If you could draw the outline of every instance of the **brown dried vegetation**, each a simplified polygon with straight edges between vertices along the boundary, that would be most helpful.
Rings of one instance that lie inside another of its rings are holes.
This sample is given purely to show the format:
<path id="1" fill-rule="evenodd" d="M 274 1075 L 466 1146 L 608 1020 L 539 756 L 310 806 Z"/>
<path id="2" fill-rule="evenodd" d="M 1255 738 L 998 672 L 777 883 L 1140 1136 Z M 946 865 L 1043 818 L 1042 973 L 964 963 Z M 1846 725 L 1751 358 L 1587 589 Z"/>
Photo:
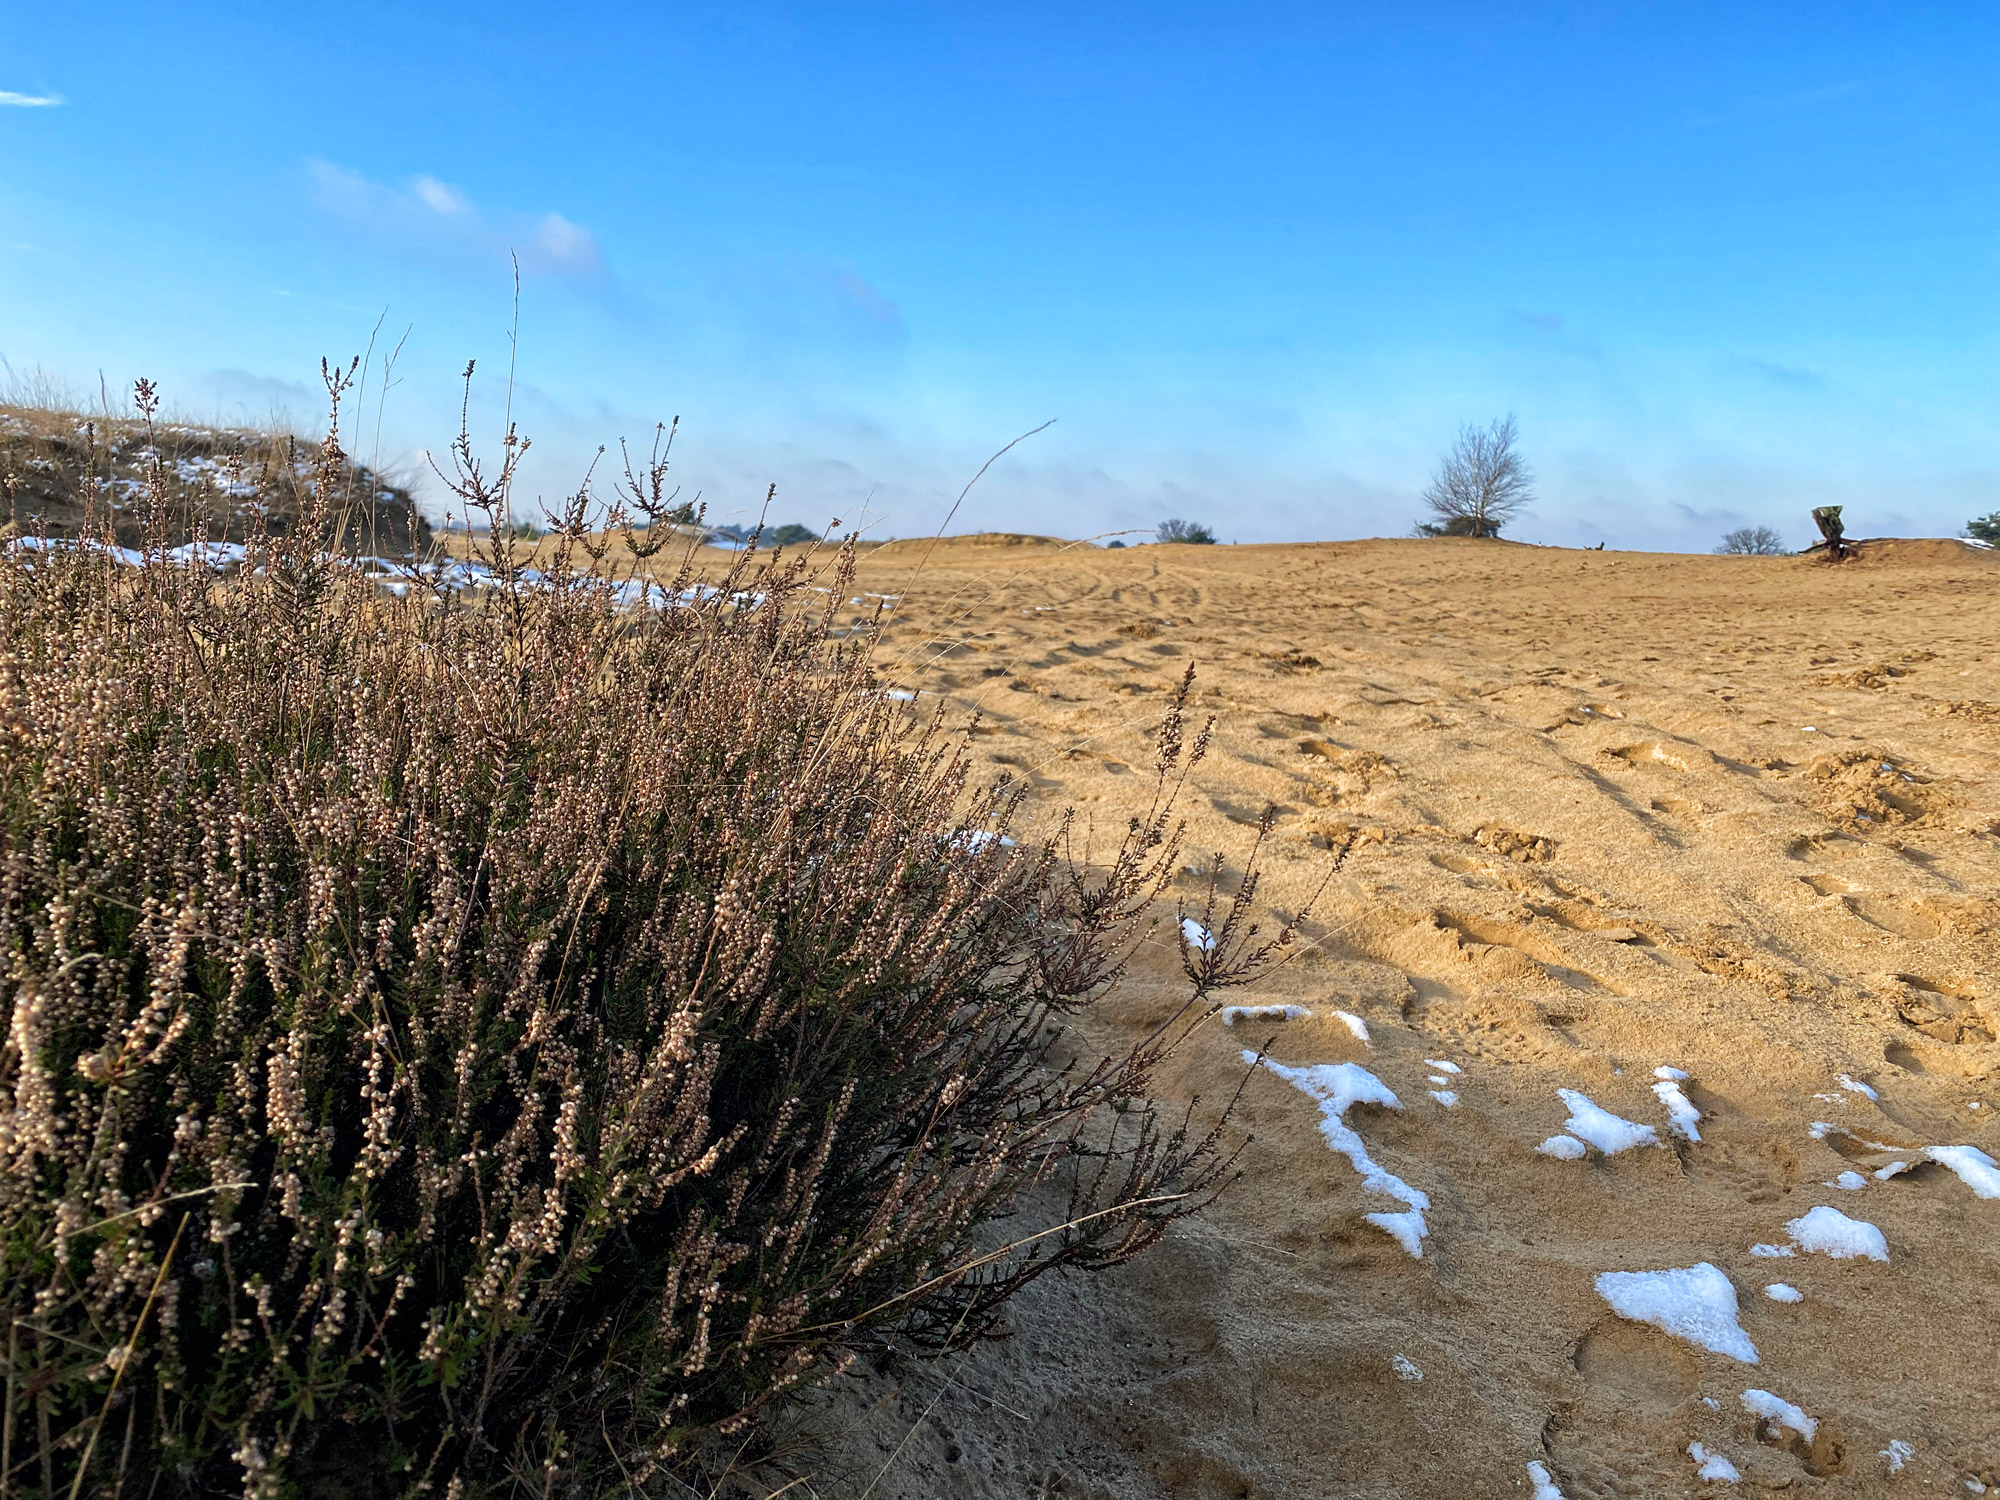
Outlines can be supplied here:
<path id="1" fill-rule="evenodd" d="M 1184 746 L 1180 690 L 1161 727 L 1152 809 L 1095 859 L 1064 821 L 1038 849 L 1011 848 L 1020 789 L 971 787 L 962 736 L 883 697 L 867 639 L 832 632 L 852 556 L 744 557 L 705 584 L 685 560 L 655 609 L 632 612 L 580 493 L 525 570 L 505 525 L 516 439 L 490 479 L 460 439 L 458 495 L 493 520 L 490 591 L 452 597 L 413 579 L 400 597 L 330 554 L 344 472 L 336 417 L 293 526 L 247 525 L 245 566 L 226 579 L 164 557 L 172 519 L 155 489 L 134 494 L 146 561 L 117 563 L 103 496 L 90 487 L 70 546 L 14 544 L 0 559 L 0 950 L 9 1027 L 0 1056 L 0 1292 L 9 1315 L 2 1476 L 10 1493 L 594 1493 L 646 1485 L 874 1337 L 949 1349 L 990 1333 L 1007 1296 L 1049 1268 L 1106 1266 L 1141 1250 L 1219 1187 L 1230 1161 L 1217 1131 L 1155 1118 L 1147 1078 L 1225 987 L 1274 952 L 1247 917 L 1253 878 L 1218 912 L 1212 950 L 1186 947 L 1186 1005 L 1125 1055 L 1092 1062 L 1065 1022 L 1115 984 L 1179 858 L 1172 800 L 1206 735 Z M 990 1223 L 1035 1184 L 1067 1213 L 999 1240 Z"/>

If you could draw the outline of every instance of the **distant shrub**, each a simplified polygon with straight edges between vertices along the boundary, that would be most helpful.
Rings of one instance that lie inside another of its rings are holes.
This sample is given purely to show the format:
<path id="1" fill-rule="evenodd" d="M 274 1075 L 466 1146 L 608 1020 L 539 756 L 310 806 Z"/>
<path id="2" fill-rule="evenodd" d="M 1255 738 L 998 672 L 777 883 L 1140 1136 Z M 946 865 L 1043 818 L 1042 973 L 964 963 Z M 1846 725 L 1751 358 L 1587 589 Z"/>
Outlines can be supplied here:
<path id="1" fill-rule="evenodd" d="M 1488 537 L 1497 536 L 1498 532 L 1476 518 L 1468 517 L 1455 517 L 1443 522 L 1417 522 L 1413 534 L 1418 537 L 1431 538 L 1454 536 L 1465 537 Z"/>
<path id="2" fill-rule="evenodd" d="M 226 580 L 166 560 L 155 524 L 136 569 L 100 545 L 0 553 L 0 938 L 11 1018 L 0 1059 L 0 1293 L 7 1310 L 8 1485 L 21 1496 L 156 1493 L 596 1493 L 646 1484 L 885 1328 L 918 1347 L 955 1348 L 987 1334 L 1007 1297 L 1052 1266 L 1106 1266 L 1141 1250 L 1218 1188 L 1227 1162 L 1216 1137 L 1155 1120 L 1144 1082 L 1219 988 L 1261 963 L 1244 889 L 1188 964 L 1188 1000 L 1146 1043 L 1102 1062 L 1074 1058 L 1062 1020 L 1108 990 L 1178 862 L 1171 797 L 1206 740 L 1183 747 L 1182 694 L 1164 716 L 1153 811 L 1087 868 L 1059 833 L 1038 852 L 1008 847 L 1019 787 L 972 790 L 963 744 L 879 692 L 865 642 L 830 634 L 853 551 L 815 594 L 803 563 L 697 580 L 689 552 L 657 612 L 626 613 L 580 495 L 526 574 L 503 525 L 487 543 L 490 592 L 391 596 L 326 553 L 330 504 L 320 491 L 287 535 L 253 535 L 250 565 Z M 1064 1222 L 996 1252 L 983 1227 L 1036 1182 L 1067 1190 Z M 460 437 L 460 497 L 493 518 L 512 475 L 485 476 Z M 641 493 L 615 513 L 630 551 L 663 507 Z"/>
<path id="3" fill-rule="evenodd" d="M 1158 542 L 1203 545 L 1216 544 L 1217 539 L 1211 530 L 1203 524 L 1176 519 L 1170 519 L 1160 523 L 1156 533 Z"/>
<path id="4" fill-rule="evenodd" d="M 2000 510 L 1984 516 L 1975 518 L 1967 522 L 1965 530 L 1968 537 L 1991 544 L 2000 545 Z"/>
<path id="5" fill-rule="evenodd" d="M 1126 548 L 1128 544 L 1121 539 L 1114 539 L 1106 543 L 1106 549 L 1122 549 Z"/>
<path id="6" fill-rule="evenodd" d="M 1737 528 L 1726 533 L 1715 550 L 1718 555 L 1781 555 L 1786 551 L 1779 533 L 1769 526 Z"/>
<path id="7" fill-rule="evenodd" d="M 808 527 L 795 523 L 787 523 L 778 527 L 768 535 L 768 540 L 771 545 L 779 547 L 806 545 L 818 540 L 820 534 Z"/>

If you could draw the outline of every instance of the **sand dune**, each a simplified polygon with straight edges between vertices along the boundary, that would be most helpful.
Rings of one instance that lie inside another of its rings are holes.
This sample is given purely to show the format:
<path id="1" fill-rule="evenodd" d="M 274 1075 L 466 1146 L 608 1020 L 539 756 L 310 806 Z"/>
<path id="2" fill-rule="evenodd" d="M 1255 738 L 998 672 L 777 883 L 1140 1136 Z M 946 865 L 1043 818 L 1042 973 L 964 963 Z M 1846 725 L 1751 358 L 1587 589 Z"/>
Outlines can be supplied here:
<path id="1" fill-rule="evenodd" d="M 1261 1069 L 1243 1092 L 1244 1176 L 1215 1210 L 1132 1268 L 1031 1294 L 1012 1342 L 952 1366 L 899 1367 L 845 1382 L 814 1416 L 831 1436 L 802 1463 L 818 1493 L 893 1496 L 1477 1497 L 1533 1494 L 1532 1461 L 1571 1499 L 1703 1493 L 1701 1462 L 1724 1458 L 1748 1493 L 1790 1487 L 1853 1497 L 2000 1483 L 2000 1202 L 1966 1145 L 2000 1159 L 1999 809 L 1993 749 L 2000 708 L 2000 562 L 1951 542 L 1871 546 L 1857 567 L 1798 560 L 1572 552 L 1458 541 L 1107 551 L 1030 541 L 885 547 L 864 563 L 861 591 L 896 596 L 898 687 L 981 710 L 980 753 L 1030 782 L 1044 811 L 1070 805 L 1115 830 L 1148 789 L 1148 735 L 1189 660 L 1217 734 L 1187 807 L 1193 846 L 1236 869 L 1267 803 L 1280 809 L 1263 897 L 1285 914 L 1306 900 L 1351 832 L 1357 845 L 1306 927 L 1314 948 L 1241 1001 L 1310 1008 L 1311 1019 L 1211 1022 L 1161 1082 L 1168 1098 L 1226 1098 L 1258 1045 L 1293 1075 Z M 1614 1313 L 1598 1276 L 1707 1266 L 1734 1292 L 1741 1359 Z M 1295 1070 L 1342 1062 L 1365 1068 L 1402 1106 L 1356 1103 L 1341 1118 L 1371 1163 L 1428 1200 L 1420 1259 L 1368 1217 L 1406 1204 L 1366 1185 Z M 1179 993 L 1166 930 L 1102 1026 L 1142 1027 Z M 1789 1225 L 1823 1206 L 1880 1229 L 1887 1261 L 1804 1250 Z M 1579 1099 L 1654 1135 L 1627 1150 L 1538 1146 L 1597 1124 Z M 1207 887 L 1195 854 L 1183 888 Z"/>

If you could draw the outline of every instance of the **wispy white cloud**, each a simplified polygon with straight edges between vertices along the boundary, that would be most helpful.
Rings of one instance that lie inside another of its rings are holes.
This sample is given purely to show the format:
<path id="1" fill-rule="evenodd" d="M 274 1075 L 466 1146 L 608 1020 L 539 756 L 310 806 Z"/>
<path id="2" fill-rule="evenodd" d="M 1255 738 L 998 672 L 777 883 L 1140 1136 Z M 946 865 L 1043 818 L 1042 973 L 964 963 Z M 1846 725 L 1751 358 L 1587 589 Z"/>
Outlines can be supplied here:
<path id="1" fill-rule="evenodd" d="M 1723 368 L 1731 373 L 1748 375 L 1766 384 L 1788 390 L 1820 390 L 1828 384 L 1824 377 L 1808 368 L 1754 357 L 1734 357 L 1723 362 Z"/>
<path id="2" fill-rule="evenodd" d="M 409 186 L 412 194 L 426 206 L 441 215 L 462 216 L 471 214 L 472 210 L 470 202 L 463 193 L 431 176 L 420 174 L 412 179 Z"/>
<path id="3" fill-rule="evenodd" d="M 360 173 L 319 159 L 307 163 L 313 199 L 321 209 L 392 249 L 459 261 L 503 263 L 511 251 L 527 273 L 592 281 L 604 280 L 605 269 L 600 249 L 590 231 L 559 213 L 486 212 L 477 207 L 464 191 L 431 175 L 419 174 L 400 187 L 376 182 Z"/>
<path id="4" fill-rule="evenodd" d="M 0 107 L 40 108 L 60 106 L 65 102 L 60 95 L 31 95 L 8 91 L 0 90 Z"/>

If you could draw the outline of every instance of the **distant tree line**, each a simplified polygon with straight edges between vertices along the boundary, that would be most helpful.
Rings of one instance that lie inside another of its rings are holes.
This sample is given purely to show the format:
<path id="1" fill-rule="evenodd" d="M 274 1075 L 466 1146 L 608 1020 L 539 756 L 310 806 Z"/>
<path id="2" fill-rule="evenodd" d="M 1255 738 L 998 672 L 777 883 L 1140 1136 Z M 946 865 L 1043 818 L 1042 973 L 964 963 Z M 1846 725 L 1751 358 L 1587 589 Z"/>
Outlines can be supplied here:
<path id="1" fill-rule="evenodd" d="M 1786 550 L 1779 533 L 1771 527 L 1761 525 L 1734 529 L 1725 534 L 1715 551 L 1723 555 L 1782 555 Z"/>

